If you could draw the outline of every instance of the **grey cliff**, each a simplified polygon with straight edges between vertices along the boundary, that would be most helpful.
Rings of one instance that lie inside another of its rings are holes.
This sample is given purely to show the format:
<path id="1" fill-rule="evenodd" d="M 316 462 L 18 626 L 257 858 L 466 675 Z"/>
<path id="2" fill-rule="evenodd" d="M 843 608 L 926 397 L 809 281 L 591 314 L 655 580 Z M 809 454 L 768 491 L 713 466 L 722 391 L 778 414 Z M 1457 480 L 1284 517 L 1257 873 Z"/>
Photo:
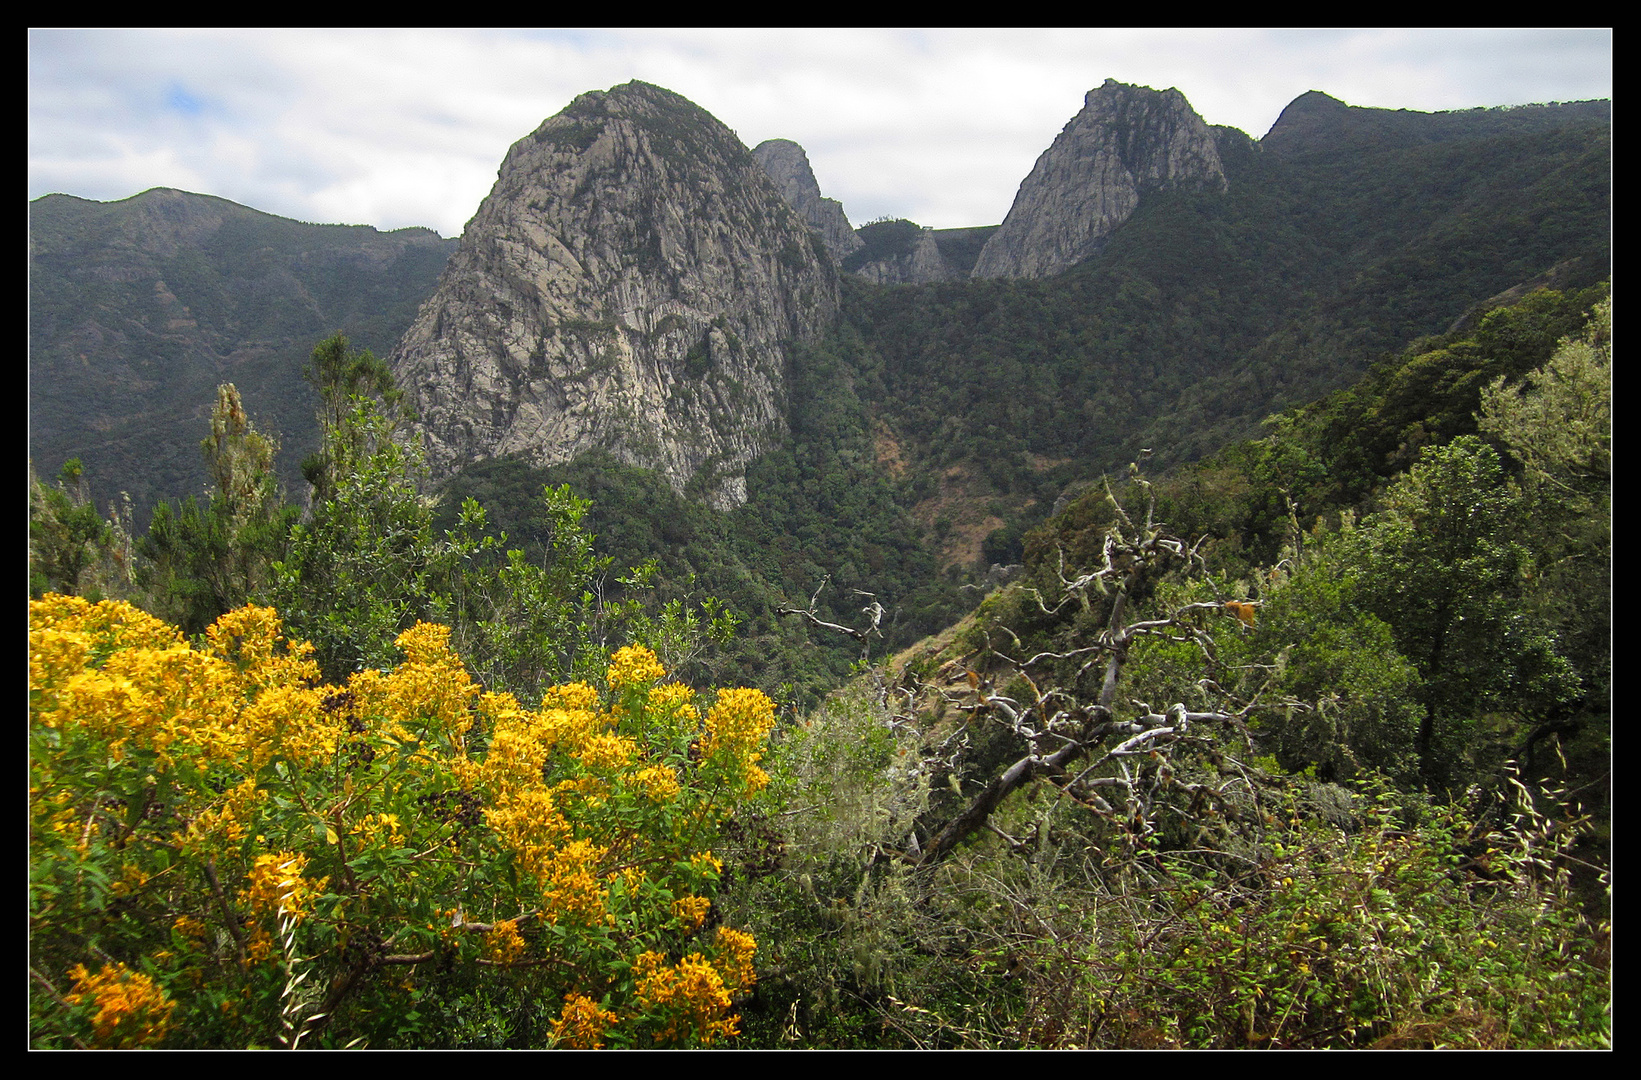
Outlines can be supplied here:
<path id="1" fill-rule="evenodd" d="M 973 277 L 1037 278 L 1056 274 L 1097 253 L 1105 238 L 1132 215 L 1144 191 L 1186 185 L 1224 191 L 1226 180 L 1212 132 L 1177 89 L 1161 91 L 1109 81 L 1086 95 L 1085 105 L 1038 160 L 1029 176 L 1023 181 L 1009 215 L 987 242 L 974 268 Z"/>
<path id="2" fill-rule="evenodd" d="M 840 203 L 836 200 L 823 197 L 803 146 L 789 140 L 773 139 L 761 143 L 752 150 L 753 157 L 770 176 L 786 201 L 810 226 L 819 232 L 834 257 L 840 261 L 862 246 Z"/>
<path id="3" fill-rule="evenodd" d="M 836 265 L 733 133 L 701 108 L 662 88 L 635 82 L 582 96 L 513 146 L 438 285 L 391 359 L 399 383 L 418 411 L 431 471 L 437 480 L 471 461 L 516 454 L 535 464 L 554 464 L 595 448 L 663 474 L 674 487 L 724 509 L 746 501 L 745 468 L 784 426 L 786 344 L 816 336 L 835 318 L 839 300 Z"/>

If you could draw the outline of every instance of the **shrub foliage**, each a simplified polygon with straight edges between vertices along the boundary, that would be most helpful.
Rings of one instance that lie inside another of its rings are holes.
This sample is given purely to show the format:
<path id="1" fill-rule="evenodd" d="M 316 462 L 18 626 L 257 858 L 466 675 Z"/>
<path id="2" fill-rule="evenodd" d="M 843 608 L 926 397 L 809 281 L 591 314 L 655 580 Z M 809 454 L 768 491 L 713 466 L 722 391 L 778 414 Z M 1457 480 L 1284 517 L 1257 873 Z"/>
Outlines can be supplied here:
<path id="1" fill-rule="evenodd" d="M 30 606 L 31 1024 L 34 1045 L 227 1047 L 295 1045 L 708 1045 L 737 1034 L 734 998 L 754 985 L 754 938 L 715 920 L 711 899 L 723 865 L 713 849 L 725 818 L 768 781 L 759 766 L 774 707 L 758 690 L 727 690 L 703 696 L 672 681 L 649 649 L 630 645 L 612 655 L 600 688 L 580 682 L 550 689 L 536 710 L 474 684 L 439 626 L 419 623 L 397 639 L 404 658 L 389 670 L 362 670 L 341 686 L 322 684 L 308 644 L 286 640 L 276 611 L 247 605 L 218 619 L 198 644 L 125 603 L 49 595 Z"/>

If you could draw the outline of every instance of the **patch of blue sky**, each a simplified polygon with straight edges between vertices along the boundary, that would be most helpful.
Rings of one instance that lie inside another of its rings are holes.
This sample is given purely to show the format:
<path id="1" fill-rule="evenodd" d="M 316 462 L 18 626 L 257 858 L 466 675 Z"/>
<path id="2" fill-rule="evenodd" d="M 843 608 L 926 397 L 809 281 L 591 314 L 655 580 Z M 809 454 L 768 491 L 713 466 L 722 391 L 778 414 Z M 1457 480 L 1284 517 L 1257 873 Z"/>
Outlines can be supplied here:
<path id="1" fill-rule="evenodd" d="M 172 81 L 166 90 L 165 103 L 170 110 L 189 117 L 196 117 L 206 110 L 206 102 L 196 96 L 180 83 Z"/>

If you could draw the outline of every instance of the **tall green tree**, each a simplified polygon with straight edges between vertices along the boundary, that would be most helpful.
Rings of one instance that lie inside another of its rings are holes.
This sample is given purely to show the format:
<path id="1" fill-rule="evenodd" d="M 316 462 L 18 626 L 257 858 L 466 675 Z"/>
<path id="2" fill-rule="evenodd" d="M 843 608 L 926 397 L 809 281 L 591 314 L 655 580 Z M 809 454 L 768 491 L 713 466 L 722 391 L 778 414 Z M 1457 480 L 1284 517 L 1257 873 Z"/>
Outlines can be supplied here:
<path id="1" fill-rule="evenodd" d="M 1532 721 L 1573 701 L 1579 690 L 1578 674 L 1560 653 L 1550 628 L 1529 608 L 1525 594 L 1534 561 L 1531 551 L 1517 540 L 1525 505 L 1519 490 L 1508 481 L 1496 451 L 1475 436 L 1464 436 L 1443 447 L 1427 448 L 1412 469 L 1388 489 L 1385 509 L 1367 519 L 1355 535 L 1353 562 L 1360 577 L 1363 606 L 1390 625 L 1398 650 L 1419 668 L 1426 714 L 1419 729 L 1416 746 L 1425 783 L 1440 789 L 1464 779 L 1466 757 L 1473 757 L 1478 723 L 1489 714 Z"/>
<path id="2" fill-rule="evenodd" d="M 310 478 L 315 487 L 308 519 L 292 528 L 287 556 L 276 568 L 275 597 L 295 636 L 310 640 L 327 679 L 342 680 L 355 671 L 392 665 L 394 639 L 430 611 L 429 568 L 435 554 L 430 509 L 416 491 L 422 465 L 418 446 L 396 440 L 392 422 L 371 398 L 356 396 L 336 427 L 326 429 L 320 467 Z"/>
<path id="3" fill-rule="evenodd" d="M 396 388 L 389 367 L 368 349 L 352 350 L 344 334 L 338 333 L 317 344 L 302 374 L 320 396 L 318 415 L 322 448 L 303 462 L 303 475 L 313 487 L 312 497 L 314 505 L 329 499 L 347 466 L 369 453 L 373 434 L 354 421 L 355 403 L 361 399 L 375 401 L 377 413 L 388 421 L 387 430 L 390 434 L 410 416 L 401 391 Z"/>
<path id="4" fill-rule="evenodd" d="M 1586 702 L 1594 711 L 1605 712 L 1610 676 L 1612 535 L 1611 530 L 1611 400 L 1612 396 L 1611 299 L 1597 303 L 1582 334 L 1564 340 L 1549 362 L 1512 387 L 1501 378 L 1484 391 L 1478 419 L 1481 432 L 1500 442 L 1522 469 L 1521 481 L 1527 509 L 1520 523 L 1523 534 L 1530 537 L 1538 553 L 1533 595 L 1537 608 L 1561 633 L 1568 655 L 1586 677 Z"/>
<path id="5" fill-rule="evenodd" d="M 1289 700 L 1310 703 L 1311 707 L 1266 713 L 1254 719 L 1260 745 L 1292 773 L 1314 766 L 1318 777 L 1338 782 L 1353 779 L 1372 769 L 1403 783 L 1417 782 L 1416 740 L 1426 712 L 1418 697 L 1422 684 L 1415 666 L 1398 652 L 1392 628 L 1361 605 L 1361 583 L 1346 562 L 1344 546 L 1334 536 L 1289 559 L 1291 567 L 1271 572 L 1252 632 L 1234 639 L 1237 652 L 1253 671 L 1270 664 L 1274 686 Z"/>
<path id="6" fill-rule="evenodd" d="M 455 527 L 447 533 L 432 572 L 439 605 L 453 627 L 456 648 L 487 687 L 503 688 L 532 701 L 543 687 L 568 676 L 587 661 L 582 650 L 601 611 L 595 587 L 609 567 L 610 559 L 593 554 L 592 537 L 581 525 L 590 504 L 575 497 L 567 486 L 542 489 L 549 526 L 541 561 L 532 561 L 522 549 L 507 547 L 507 534 L 489 532 L 487 511 L 474 499 L 466 499 Z"/>
<path id="7" fill-rule="evenodd" d="M 100 598 L 105 590 L 126 582 L 130 569 L 129 524 L 117 511 L 111 519 L 101 518 L 92 502 L 81 461 L 76 457 L 64 463 L 54 484 L 48 485 L 37 479 L 30 464 L 29 525 L 29 555 L 30 595 L 37 598 L 49 592 Z"/>
<path id="8" fill-rule="evenodd" d="M 211 433 L 200 445 L 217 490 L 203 506 L 196 498 L 159 506 L 139 549 L 146 561 L 141 574 L 151 604 L 191 634 L 200 633 L 220 616 L 250 601 L 265 600 L 272 582 L 272 566 L 284 553 L 288 532 L 298 512 L 285 503 L 273 466 L 278 440 L 256 430 L 234 384 L 219 385 L 211 422 Z"/>

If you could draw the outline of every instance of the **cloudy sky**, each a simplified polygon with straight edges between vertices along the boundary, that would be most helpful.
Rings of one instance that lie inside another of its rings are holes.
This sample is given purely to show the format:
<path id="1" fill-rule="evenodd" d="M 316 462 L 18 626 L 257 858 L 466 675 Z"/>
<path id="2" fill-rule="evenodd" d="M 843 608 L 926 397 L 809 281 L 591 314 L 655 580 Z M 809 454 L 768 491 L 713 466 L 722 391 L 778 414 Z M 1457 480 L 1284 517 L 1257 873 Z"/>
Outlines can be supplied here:
<path id="1" fill-rule="evenodd" d="M 889 215 L 940 228 L 997 223 L 1005 216 L 1020 181 L 1093 88 L 1107 79 L 1182 91 L 1205 120 L 1262 136 L 1293 97 L 1318 88 L 1352 105 L 1433 110 L 1612 97 L 1612 30 L 626 30 L 516 31 L 30 30 L 28 37 L 28 196 L 62 192 L 99 200 L 121 199 L 158 185 L 217 195 L 275 214 L 313 222 L 432 227 L 447 236 L 458 234 L 488 191 L 507 148 L 582 92 L 641 78 L 685 95 L 734 129 L 749 147 L 778 136 L 804 144 L 824 193 L 841 200 L 855 225 Z"/>

